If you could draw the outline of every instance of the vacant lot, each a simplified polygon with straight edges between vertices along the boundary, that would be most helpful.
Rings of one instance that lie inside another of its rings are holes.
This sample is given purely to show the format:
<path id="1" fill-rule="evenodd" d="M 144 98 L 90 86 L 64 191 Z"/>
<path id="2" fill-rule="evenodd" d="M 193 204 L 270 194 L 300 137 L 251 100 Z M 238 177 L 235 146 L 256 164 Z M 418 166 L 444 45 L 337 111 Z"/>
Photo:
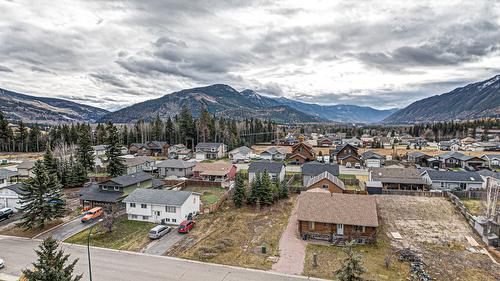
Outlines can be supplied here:
<path id="1" fill-rule="evenodd" d="M 217 202 L 221 196 L 225 193 L 226 189 L 221 187 L 204 187 L 194 186 L 190 186 L 185 188 L 184 187 L 183 191 L 187 191 L 196 192 L 202 194 L 201 199 L 204 205 L 205 206 L 209 206 Z"/>
<path id="2" fill-rule="evenodd" d="M 156 225 L 152 223 L 127 220 L 127 217 L 120 217 L 115 223 L 113 227 L 113 231 L 110 233 L 100 225 L 95 225 L 90 242 L 91 245 L 94 246 L 115 249 L 119 250 L 138 251 L 148 244 L 150 241 L 147 235 L 150 229 Z M 87 229 L 67 239 L 65 242 L 83 245 L 86 245 L 88 233 L 91 229 Z"/>
<path id="3" fill-rule="evenodd" d="M 377 196 L 378 209 L 380 221 L 383 227 L 379 230 L 379 235 L 385 235 L 389 237 L 389 232 L 399 232 L 403 239 L 390 241 L 394 250 L 408 247 L 421 256 L 426 265 L 425 269 L 432 277 L 438 280 L 500 280 L 500 266 L 496 265 L 485 255 L 470 252 L 466 249 L 470 246 L 466 240 L 466 236 L 472 237 L 479 241 L 463 217 L 446 198 L 435 198 L 404 196 Z"/>
<path id="4" fill-rule="evenodd" d="M 292 209 L 296 201 L 296 196 L 289 199 L 281 201 L 270 207 L 264 207 L 257 213 L 254 207 L 246 206 L 240 209 L 235 208 L 231 202 L 225 203 L 223 207 L 215 213 L 201 216 L 197 221 L 197 226 L 182 240 L 173 247 L 167 254 L 168 255 L 223 264 L 269 270 L 272 265 L 272 260 L 278 253 L 279 240 L 286 225 Z M 267 248 L 267 254 L 261 254 L 261 248 L 264 244 Z"/>

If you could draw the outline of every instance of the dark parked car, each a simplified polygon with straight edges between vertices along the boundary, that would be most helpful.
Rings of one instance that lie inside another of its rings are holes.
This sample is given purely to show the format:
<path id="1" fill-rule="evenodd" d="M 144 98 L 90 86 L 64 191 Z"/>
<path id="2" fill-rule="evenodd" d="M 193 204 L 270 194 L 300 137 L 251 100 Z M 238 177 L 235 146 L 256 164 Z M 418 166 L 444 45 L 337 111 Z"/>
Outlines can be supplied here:
<path id="1" fill-rule="evenodd" d="M 178 228 L 178 233 L 188 233 L 195 225 L 195 221 L 191 220 L 186 220 L 182 222 L 181 223 Z"/>
<path id="2" fill-rule="evenodd" d="M 0 221 L 10 218 L 14 213 L 12 208 L 2 208 L 4 209 L 0 209 Z"/>

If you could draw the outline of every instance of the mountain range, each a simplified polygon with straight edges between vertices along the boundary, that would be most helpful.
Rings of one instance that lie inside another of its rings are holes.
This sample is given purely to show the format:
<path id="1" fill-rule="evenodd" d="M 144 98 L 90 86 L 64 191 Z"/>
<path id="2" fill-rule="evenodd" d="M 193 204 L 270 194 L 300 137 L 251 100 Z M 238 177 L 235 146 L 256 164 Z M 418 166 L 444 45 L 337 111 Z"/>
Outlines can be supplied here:
<path id="1" fill-rule="evenodd" d="M 463 87 L 457 88 L 447 93 L 430 97 L 417 101 L 387 117 L 383 121 L 383 123 L 395 124 L 418 123 L 457 120 L 466 120 L 483 118 L 487 117 L 500 118 L 500 74 L 487 80 L 467 85 Z"/>
<path id="2" fill-rule="evenodd" d="M 98 120 L 110 111 L 69 101 L 63 99 L 39 97 L 22 94 L 6 90 L 0 88 L 0 109 L 6 116 L 6 118 L 12 121 L 17 121 L 21 120 L 26 123 L 35 123 L 51 125 L 54 124 L 76 122 L 94 122 Z"/>
<path id="3" fill-rule="evenodd" d="M 6 90 L 0 88 L 0 110 L 5 113 L 10 120 L 22 120 L 27 123 L 53 124 L 75 122 L 98 122 L 111 121 L 117 123 L 125 123 L 134 122 L 140 119 L 149 121 L 158 115 L 163 118 L 175 116 L 185 104 L 196 117 L 202 108 L 206 108 L 210 113 L 238 119 L 251 118 L 269 119 L 283 123 L 339 122 L 344 123 L 370 123 L 403 124 L 426 122 L 473 119 L 488 117 L 500 118 L 500 74 L 490 79 L 458 88 L 450 92 L 417 101 L 402 109 L 394 109 L 380 110 L 369 107 L 350 105 L 322 105 L 302 102 L 285 98 L 273 98 L 261 95 L 254 91 L 248 89 L 240 92 L 227 85 L 220 84 L 183 90 L 165 95 L 159 98 L 137 103 L 113 112 L 61 99 L 31 96 Z"/>

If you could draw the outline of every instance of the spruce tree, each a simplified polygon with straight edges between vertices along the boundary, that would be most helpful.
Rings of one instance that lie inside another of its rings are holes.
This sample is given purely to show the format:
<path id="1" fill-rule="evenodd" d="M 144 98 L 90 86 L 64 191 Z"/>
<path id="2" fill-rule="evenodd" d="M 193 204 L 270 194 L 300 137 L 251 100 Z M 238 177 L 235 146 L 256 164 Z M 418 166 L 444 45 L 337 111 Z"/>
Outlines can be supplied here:
<path id="1" fill-rule="evenodd" d="M 37 257 L 37 261 L 32 264 L 34 269 L 26 269 L 22 271 L 24 277 L 29 281 L 77 281 L 82 279 L 82 275 L 73 276 L 73 272 L 78 259 L 69 262 L 70 254 L 64 254 L 63 250 L 58 250 L 58 242 L 51 237 L 44 240 L 36 251 Z"/>
<path id="2" fill-rule="evenodd" d="M 62 186 L 56 174 L 49 174 L 48 176 L 49 180 L 46 187 L 46 191 L 45 196 L 49 202 L 49 211 L 45 214 L 47 222 L 48 221 L 63 217 L 65 212 L 65 208 L 66 204 L 64 199 L 62 197 Z"/>
<path id="3" fill-rule="evenodd" d="M 289 190 L 286 182 L 285 180 L 280 183 L 280 199 L 283 199 L 288 198 L 289 194 Z"/>
<path id="4" fill-rule="evenodd" d="M 123 175 L 126 171 L 126 167 L 123 161 L 124 161 L 121 157 L 121 147 L 118 134 L 117 129 L 110 121 L 106 128 L 107 136 L 106 145 L 107 145 L 105 154 L 106 158 L 107 168 L 107 172 L 110 177 L 115 177 Z"/>
<path id="5" fill-rule="evenodd" d="M 89 178 L 88 179 L 87 171 L 81 164 L 80 162 L 75 162 L 71 168 L 71 177 L 73 181 L 73 186 L 81 186 L 86 182 L 87 182 Z"/>
<path id="6" fill-rule="evenodd" d="M 257 173 L 251 183 L 251 186 L 249 195 L 247 199 L 247 203 L 252 205 L 255 204 L 260 199 L 259 196 L 261 185 L 261 178 L 260 173 Z"/>
<path id="7" fill-rule="evenodd" d="M 347 255 L 346 259 L 342 263 L 341 267 L 335 273 L 336 277 L 341 281 L 361 281 L 366 280 L 361 276 L 368 271 L 366 269 L 363 265 L 362 255 L 354 251 L 354 240 L 350 241 L 352 242 L 347 243 L 345 247 L 343 247 L 343 252 Z"/>
<path id="8" fill-rule="evenodd" d="M 52 175 L 53 174 L 58 175 L 58 165 L 57 160 L 54 156 L 51 149 L 49 144 L 47 144 L 46 150 L 43 159 L 43 164 L 48 174 Z"/>
<path id="9" fill-rule="evenodd" d="M 233 201 L 236 207 L 240 208 L 241 207 L 242 207 L 245 197 L 245 190 L 244 181 L 242 176 L 239 172 L 236 176 L 235 183 L 235 190 L 233 194 Z"/>
<path id="10" fill-rule="evenodd" d="M 76 159 L 86 171 L 91 171 L 94 166 L 94 158 L 92 145 L 91 132 L 90 127 L 84 124 L 80 128 L 78 132 L 78 137 L 76 153 Z"/>
<path id="11" fill-rule="evenodd" d="M 259 191 L 259 197 L 261 204 L 266 205 L 271 205 L 273 202 L 273 198 L 272 185 L 269 174 L 266 169 L 265 171 L 264 169 L 261 180 L 261 187 Z"/>

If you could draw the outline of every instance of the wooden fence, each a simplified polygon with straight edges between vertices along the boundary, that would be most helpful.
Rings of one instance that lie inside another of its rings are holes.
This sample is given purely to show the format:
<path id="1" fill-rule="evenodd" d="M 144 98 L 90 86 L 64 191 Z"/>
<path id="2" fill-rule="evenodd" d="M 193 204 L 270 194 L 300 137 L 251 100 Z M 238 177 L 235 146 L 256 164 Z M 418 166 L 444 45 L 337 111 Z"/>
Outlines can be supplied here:
<path id="1" fill-rule="evenodd" d="M 209 206 L 205 206 L 202 204 L 201 203 L 200 210 L 200 214 L 208 214 L 216 212 L 222 205 L 225 201 L 233 195 L 234 191 L 233 185 L 232 187 L 231 185 L 228 190 L 226 190 L 218 200 L 217 202 Z"/>
<path id="2" fill-rule="evenodd" d="M 409 196 L 430 197 L 444 197 L 447 195 L 443 192 L 436 192 L 426 191 L 400 190 L 386 189 L 382 189 L 382 195 L 400 195 Z"/>
<path id="3" fill-rule="evenodd" d="M 487 192 L 485 191 L 454 191 L 450 192 L 452 193 L 459 198 L 464 199 L 486 199 L 487 197 Z"/>

